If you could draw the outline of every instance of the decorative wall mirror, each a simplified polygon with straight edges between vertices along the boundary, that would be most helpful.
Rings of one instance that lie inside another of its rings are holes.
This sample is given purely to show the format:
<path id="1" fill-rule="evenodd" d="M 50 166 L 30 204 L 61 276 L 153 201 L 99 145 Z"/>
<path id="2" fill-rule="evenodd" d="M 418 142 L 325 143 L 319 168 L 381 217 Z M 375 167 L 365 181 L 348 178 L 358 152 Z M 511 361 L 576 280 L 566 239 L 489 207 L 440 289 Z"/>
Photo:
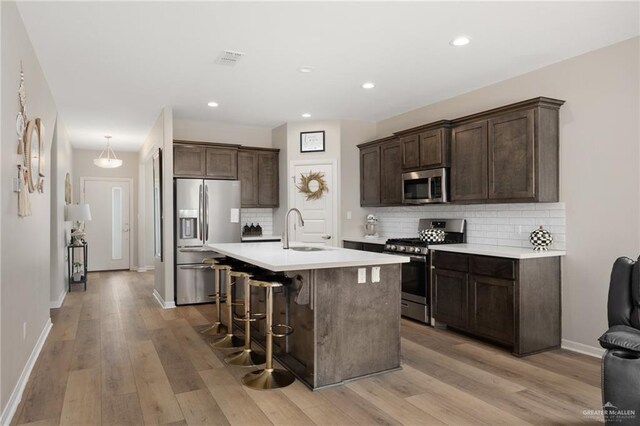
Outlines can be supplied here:
<path id="1" fill-rule="evenodd" d="M 39 162 L 40 152 L 40 141 L 38 129 L 35 119 L 28 122 L 24 138 L 24 166 L 28 176 L 27 183 L 28 189 L 31 194 L 37 187 L 39 172 L 40 160 Z"/>
<path id="2" fill-rule="evenodd" d="M 72 192 L 70 174 L 66 172 L 65 181 L 65 204 L 68 205 L 72 204 Z"/>

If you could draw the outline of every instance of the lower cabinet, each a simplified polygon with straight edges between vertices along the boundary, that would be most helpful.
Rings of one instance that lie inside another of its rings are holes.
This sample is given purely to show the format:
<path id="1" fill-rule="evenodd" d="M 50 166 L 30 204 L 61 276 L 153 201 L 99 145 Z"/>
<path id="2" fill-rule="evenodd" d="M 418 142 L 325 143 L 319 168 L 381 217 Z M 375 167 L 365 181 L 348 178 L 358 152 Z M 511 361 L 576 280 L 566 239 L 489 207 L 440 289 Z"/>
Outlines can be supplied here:
<path id="1" fill-rule="evenodd" d="M 435 250 L 432 257 L 433 313 L 436 322 L 512 348 L 514 355 L 521 356 L 556 348 L 560 346 L 560 257 L 525 259 L 511 259 L 495 257 L 442 252 Z"/>
<path id="2" fill-rule="evenodd" d="M 343 243 L 343 248 L 356 250 L 367 251 L 371 252 L 382 253 L 384 249 L 384 244 L 370 243 L 365 243 L 361 242 L 344 240 Z"/>

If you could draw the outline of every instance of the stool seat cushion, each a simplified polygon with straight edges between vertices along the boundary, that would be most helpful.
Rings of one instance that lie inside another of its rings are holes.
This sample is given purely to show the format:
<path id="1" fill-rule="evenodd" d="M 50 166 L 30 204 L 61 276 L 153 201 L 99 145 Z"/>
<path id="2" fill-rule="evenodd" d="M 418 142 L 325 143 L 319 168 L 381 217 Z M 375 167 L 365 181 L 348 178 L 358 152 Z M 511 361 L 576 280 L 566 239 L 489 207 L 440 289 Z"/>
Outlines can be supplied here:
<path id="1" fill-rule="evenodd" d="M 255 281 L 279 283 L 283 285 L 288 285 L 292 283 L 292 279 L 286 276 L 282 275 L 254 275 L 250 278 Z"/>

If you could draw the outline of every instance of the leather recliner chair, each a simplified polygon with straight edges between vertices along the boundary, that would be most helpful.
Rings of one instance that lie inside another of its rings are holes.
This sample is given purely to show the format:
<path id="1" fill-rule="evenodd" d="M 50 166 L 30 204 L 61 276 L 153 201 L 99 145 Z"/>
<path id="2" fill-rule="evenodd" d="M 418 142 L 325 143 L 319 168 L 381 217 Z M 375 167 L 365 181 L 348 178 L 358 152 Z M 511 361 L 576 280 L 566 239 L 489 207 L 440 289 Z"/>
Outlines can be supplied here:
<path id="1" fill-rule="evenodd" d="M 609 328 L 599 339 L 601 346 L 606 349 L 602 362 L 602 383 L 603 413 L 607 424 L 626 425 L 640 425 L 640 262 L 623 257 L 617 259 L 613 266 L 608 297 L 608 322 Z"/>

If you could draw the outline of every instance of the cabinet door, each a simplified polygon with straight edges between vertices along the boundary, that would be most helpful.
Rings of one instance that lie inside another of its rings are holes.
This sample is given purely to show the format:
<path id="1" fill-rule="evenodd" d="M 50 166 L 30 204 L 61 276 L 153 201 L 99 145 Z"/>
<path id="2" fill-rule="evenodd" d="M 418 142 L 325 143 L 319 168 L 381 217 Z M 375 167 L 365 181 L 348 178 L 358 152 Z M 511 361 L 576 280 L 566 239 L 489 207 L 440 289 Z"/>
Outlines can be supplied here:
<path id="1" fill-rule="evenodd" d="M 256 152 L 242 150 L 238 152 L 238 178 L 241 182 L 241 207 L 257 207 L 259 202 L 258 193 L 258 157 Z"/>
<path id="2" fill-rule="evenodd" d="M 380 177 L 381 173 L 380 154 L 380 145 L 363 147 L 360 151 L 360 186 L 361 206 L 376 206 L 380 205 Z"/>
<path id="3" fill-rule="evenodd" d="M 366 251 L 371 252 L 382 253 L 384 250 L 384 246 L 383 244 L 363 243 L 363 250 Z"/>
<path id="4" fill-rule="evenodd" d="M 343 241 L 343 248 L 355 250 L 364 250 L 364 244 L 360 242 L 347 241 Z"/>
<path id="5" fill-rule="evenodd" d="M 498 200 L 505 199 L 534 199 L 536 194 L 535 181 L 534 132 L 534 110 L 516 112 L 488 120 L 488 154 L 489 176 L 489 198 Z"/>
<path id="6" fill-rule="evenodd" d="M 258 204 L 262 207 L 279 207 L 279 155 L 275 152 L 258 152 Z"/>
<path id="7" fill-rule="evenodd" d="M 394 141 L 381 144 L 381 204 L 386 205 L 402 204 L 402 168 L 401 161 L 402 153 L 400 141 Z"/>
<path id="8" fill-rule="evenodd" d="M 480 201 L 488 199 L 487 158 L 487 121 L 481 121 L 464 125 L 453 129 L 451 145 L 451 201 Z"/>
<path id="9" fill-rule="evenodd" d="M 222 148 L 206 148 L 206 176 L 210 178 L 221 179 L 237 179 L 237 158 L 238 150 L 236 149 Z"/>
<path id="10" fill-rule="evenodd" d="M 470 275 L 469 304 L 469 313 L 470 331 L 489 338 L 508 344 L 514 344 L 514 281 L 477 275 Z"/>
<path id="11" fill-rule="evenodd" d="M 420 167 L 419 140 L 419 135 L 412 135 L 401 138 L 402 150 L 402 169 L 414 169 Z"/>
<path id="12" fill-rule="evenodd" d="M 438 129 L 422 133 L 419 135 L 420 139 L 419 149 L 420 167 L 434 167 L 443 165 L 444 159 L 442 130 Z"/>
<path id="13" fill-rule="evenodd" d="M 468 274 L 464 272 L 446 270 L 435 268 L 433 274 L 433 315 L 436 320 L 445 324 L 465 329 L 468 327 Z"/>
<path id="14" fill-rule="evenodd" d="M 192 145 L 174 145 L 174 175 L 179 176 L 188 176 L 201 177 L 205 176 L 206 168 L 205 148 L 200 146 Z"/>

